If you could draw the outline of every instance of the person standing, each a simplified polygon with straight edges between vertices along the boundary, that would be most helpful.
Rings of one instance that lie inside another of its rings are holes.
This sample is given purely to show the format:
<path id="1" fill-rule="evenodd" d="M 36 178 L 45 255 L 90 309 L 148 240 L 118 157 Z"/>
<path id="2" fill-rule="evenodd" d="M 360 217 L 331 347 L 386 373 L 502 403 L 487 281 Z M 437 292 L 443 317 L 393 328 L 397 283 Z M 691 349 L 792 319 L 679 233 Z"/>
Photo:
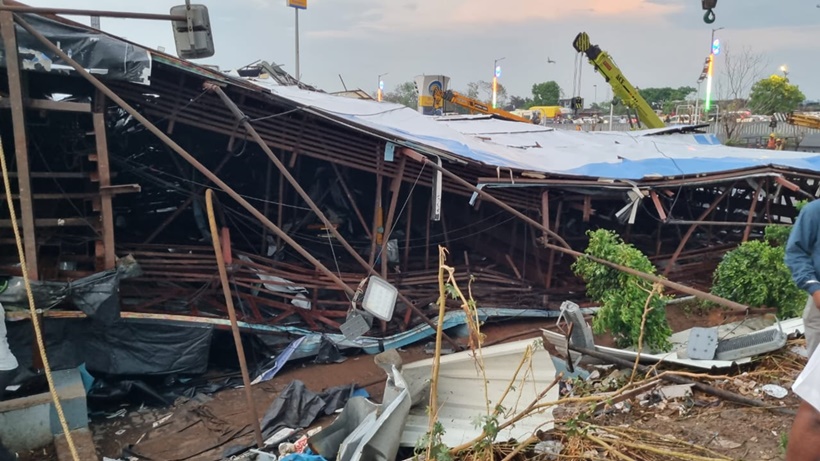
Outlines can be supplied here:
<path id="1" fill-rule="evenodd" d="M 776 138 L 775 133 L 771 133 L 769 136 L 767 144 L 767 149 L 774 150 L 775 150 L 776 146 Z"/>
<path id="2" fill-rule="evenodd" d="M 12 383 L 17 371 L 18 365 L 18 361 L 10 349 L 7 338 L 7 331 L 5 321 L 5 312 L 1 303 L 0 305 L 0 400 L 4 399 L 6 387 Z"/>
<path id="3" fill-rule="evenodd" d="M 802 399 L 790 431 L 786 453 L 786 461 L 815 461 L 820 459 L 820 353 L 813 353 L 810 358 L 805 368 L 798 377 L 792 387 L 793 392 Z"/>
<path id="4" fill-rule="evenodd" d="M 811 358 L 820 343 L 820 301 L 820 201 L 813 201 L 804 206 L 797 219 L 791 231 L 786 247 L 785 263 L 791 271 L 793 280 L 799 287 L 807 292 L 808 296 L 803 315 L 804 329 L 809 357 Z"/>

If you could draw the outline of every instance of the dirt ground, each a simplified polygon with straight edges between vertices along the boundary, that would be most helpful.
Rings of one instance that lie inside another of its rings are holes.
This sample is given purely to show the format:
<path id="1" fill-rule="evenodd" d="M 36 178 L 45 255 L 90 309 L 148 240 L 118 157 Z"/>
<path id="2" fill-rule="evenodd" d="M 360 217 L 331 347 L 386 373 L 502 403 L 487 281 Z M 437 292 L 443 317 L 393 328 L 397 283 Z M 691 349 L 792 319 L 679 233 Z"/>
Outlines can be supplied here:
<path id="1" fill-rule="evenodd" d="M 754 460 L 783 460 L 793 416 L 775 413 L 767 409 L 746 407 L 696 391 L 690 398 L 666 402 L 652 407 L 641 406 L 633 399 L 623 408 L 613 410 L 593 421 L 600 426 L 627 426 L 674 437 L 680 440 L 705 447 L 733 459 Z M 795 378 L 806 362 L 805 358 L 789 350 L 804 345 L 803 339 L 789 342 L 783 350 L 770 354 L 724 376 L 713 375 L 710 379 L 701 379 L 704 383 L 751 398 L 762 400 L 773 408 L 795 411 L 801 401 L 791 391 L 782 401 L 760 391 L 762 385 L 774 384 L 790 390 Z M 667 307 L 667 316 L 674 332 L 681 331 L 696 326 L 706 327 L 737 321 L 737 317 L 725 317 L 720 310 L 703 311 L 691 305 Z M 574 412 L 556 410 L 556 420 L 573 418 Z M 611 337 L 599 336 L 595 343 L 612 343 Z"/>
<path id="2" fill-rule="evenodd" d="M 353 383 L 367 390 L 375 401 L 381 401 L 386 373 L 375 365 L 372 356 L 358 355 L 338 364 L 316 365 L 309 362 L 289 363 L 273 380 L 253 386 L 253 394 L 260 418 L 279 392 L 293 380 L 302 380 L 308 389 L 317 392 L 336 386 Z M 93 420 L 91 426 L 99 455 L 117 458 L 122 454 L 123 448 L 136 443 L 154 423 L 171 412 L 169 408 L 132 409 L 124 415 L 109 419 L 104 417 Z M 488 324 L 484 330 L 488 344 L 514 339 L 535 338 L 540 336 L 540 329 L 554 325 L 554 320 L 528 320 Z M 235 414 L 241 421 L 245 414 L 237 411 L 246 408 L 245 393 L 240 389 L 230 389 L 213 395 L 214 401 L 209 404 L 214 413 L 221 416 Z M 428 358 L 432 356 L 424 352 L 425 342 L 398 351 L 405 363 Z M 327 424 L 329 419 L 316 421 L 318 425 Z"/>
<path id="3" fill-rule="evenodd" d="M 696 392 L 689 408 L 684 412 L 674 405 L 663 409 L 634 406 L 626 413 L 616 412 L 596 418 L 596 425 L 626 425 L 677 437 L 688 442 L 703 445 L 734 459 L 765 460 L 783 459 L 783 446 L 793 417 L 773 414 L 765 410 L 745 408 Z M 252 387 L 260 418 L 279 392 L 293 380 L 300 380 L 314 393 L 339 385 L 355 383 L 366 389 L 374 400 L 381 401 L 385 373 L 374 364 L 372 356 L 360 355 L 349 358 L 341 364 L 316 365 L 309 362 L 290 363 L 272 380 Z M 111 418 L 102 417 L 94 418 L 91 425 L 99 455 L 118 459 L 124 448 L 142 439 L 154 423 L 171 412 L 174 408 L 129 408 L 124 415 Z M 483 327 L 487 345 L 510 340 L 540 337 L 540 329 L 553 327 L 556 320 L 528 320 L 490 323 Z M 674 332 L 697 326 L 711 326 L 736 319 L 725 319 L 718 313 L 705 314 L 689 306 L 669 306 L 667 314 Z M 789 372 L 757 372 L 755 366 L 749 367 L 747 376 L 726 379 L 722 387 L 735 391 L 733 384 L 753 382 L 760 384 L 776 383 L 788 388 L 796 375 L 796 365 L 792 365 Z M 245 397 L 242 389 L 231 389 L 214 394 L 210 404 L 215 413 L 236 417 L 238 422 L 244 420 Z M 422 343 L 399 351 L 405 362 L 428 358 Z M 749 395 L 755 398 L 769 399 L 773 406 L 795 408 L 798 402 L 793 395 L 779 401 L 764 395 Z M 52 460 L 41 451 L 38 456 L 19 458 L 27 460 Z M 611 338 L 602 335 L 596 340 L 600 344 L 612 344 Z M 333 418 L 327 418 L 317 423 L 326 424 Z"/>

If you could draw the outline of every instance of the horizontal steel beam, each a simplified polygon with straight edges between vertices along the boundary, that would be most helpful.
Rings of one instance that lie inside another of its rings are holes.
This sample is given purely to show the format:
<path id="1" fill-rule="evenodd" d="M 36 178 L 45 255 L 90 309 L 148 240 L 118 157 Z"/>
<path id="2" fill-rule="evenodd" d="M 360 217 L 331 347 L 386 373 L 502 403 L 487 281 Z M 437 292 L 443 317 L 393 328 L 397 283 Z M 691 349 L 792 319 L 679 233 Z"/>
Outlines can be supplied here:
<path id="1" fill-rule="evenodd" d="M 12 5 L 0 5 L 0 11 L 10 11 L 16 13 L 51 14 L 55 15 L 88 16 L 134 19 L 154 20 L 187 21 L 186 16 L 182 15 L 158 14 L 127 12 L 113 11 L 76 9 L 41 7 L 35 7 Z"/>

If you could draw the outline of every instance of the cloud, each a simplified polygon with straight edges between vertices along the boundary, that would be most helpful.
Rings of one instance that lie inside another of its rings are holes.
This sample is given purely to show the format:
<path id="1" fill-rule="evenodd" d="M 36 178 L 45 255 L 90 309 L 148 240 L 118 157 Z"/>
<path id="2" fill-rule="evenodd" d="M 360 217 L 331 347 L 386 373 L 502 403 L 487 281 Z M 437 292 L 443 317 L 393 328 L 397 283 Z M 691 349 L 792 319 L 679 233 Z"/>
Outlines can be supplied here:
<path id="1" fill-rule="evenodd" d="M 578 0 L 560 3 L 541 0 L 515 0 L 513 5 L 503 5 L 497 0 L 450 0 L 446 2 L 429 0 L 418 0 L 414 2 L 385 2 L 377 3 L 358 0 L 346 4 L 347 11 L 359 9 L 355 21 L 335 30 L 327 30 L 312 36 L 328 38 L 363 36 L 374 33 L 437 32 L 458 30 L 482 34 L 488 33 L 487 27 L 492 26 L 496 32 L 520 22 L 543 21 L 549 22 L 570 19 L 628 18 L 632 21 L 665 16 L 680 11 L 684 6 L 658 4 L 648 0 Z"/>

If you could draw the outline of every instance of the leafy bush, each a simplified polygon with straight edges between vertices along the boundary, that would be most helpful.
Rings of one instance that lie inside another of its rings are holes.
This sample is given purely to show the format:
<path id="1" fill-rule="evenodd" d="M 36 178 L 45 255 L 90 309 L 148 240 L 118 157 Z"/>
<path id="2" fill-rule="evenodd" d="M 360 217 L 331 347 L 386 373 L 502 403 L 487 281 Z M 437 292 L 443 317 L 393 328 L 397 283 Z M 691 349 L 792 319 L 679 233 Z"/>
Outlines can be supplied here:
<path id="1" fill-rule="evenodd" d="M 764 241 L 749 241 L 742 244 L 736 249 L 726 253 L 714 273 L 712 293 L 739 303 L 754 307 L 765 306 L 775 308 L 781 318 L 800 317 L 805 304 L 805 293 L 793 282 L 790 271 L 785 263 L 785 248 L 792 229 L 792 226 L 767 226 L 764 230 Z M 808 200 L 802 200 L 795 203 L 795 208 L 799 212 L 808 204 Z"/>
<path id="2" fill-rule="evenodd" d="M 781 318 L 799 317 L 805 304 L 806 295 L 792 280 L 790 271 L 784 262 L 785 254 L 785 243 L 775 246 L 763 241 L 747 241 L 725 255 L 715 271 L 712 289 L 712 293 L 739 303 L 755 307 L 765 306 L 777 308 L 778 314 Z M 766 232 L 767 239 L 772 234 L 767 227 Z M 782 235 L 777 235 L 778 240 L 782 239 Z M 788 231 L 784 236 L 788 239 Z M 776 233 L 781 234 L 779 228 Z M 786 227 L 782 229 L 791 230 Z"/>
<path id="3" fill-rule="evenodd" d="M 785 247 L 787 243 L 792 227 L 790 226 L 775 226 L 767 226 L 764 230 L 764 237 L 768 242 Z M 795 209 L 799 212 L 809 203 L 808 200 L 802 200 L 795 203 Z"/>
<path id="4" fill-rule="evenodd" d="M 788 241 L 792 227 L 788 226 L 770 226 L 765 227 L 764 232 L 764 236 L 766 241 L 781 247 L 785 247 Z"/>
<path id="5" fill-rule="evenodd" d="M 621 346 L 637 345 L 640 337 L 641 323 L 645 305 L 653 288 L 652 283 L 635 276 L 608 267 L 584 258 L 579 258 L 572 266 L 573 271 L 586 282 L 588 296 L 601 304 L 601 309 L 593 320 L 593 328 L 596 333 L 610 332 Z M 602 229 L 588 232 L 591 242 L 584 253 L 647 273 L 656 274 L 656 269 L 645 255 L 632 245 L 624 243 L 618 235 L 611 231 Z M 647 316 L 643 343 L 649 348 L 656 351 L 668 351 L 671 347 L 669 340 L 671 332 L 665 313 L 665 297 L 661 294 L 654 294 L 648 304 L 651 310 Z"/>

